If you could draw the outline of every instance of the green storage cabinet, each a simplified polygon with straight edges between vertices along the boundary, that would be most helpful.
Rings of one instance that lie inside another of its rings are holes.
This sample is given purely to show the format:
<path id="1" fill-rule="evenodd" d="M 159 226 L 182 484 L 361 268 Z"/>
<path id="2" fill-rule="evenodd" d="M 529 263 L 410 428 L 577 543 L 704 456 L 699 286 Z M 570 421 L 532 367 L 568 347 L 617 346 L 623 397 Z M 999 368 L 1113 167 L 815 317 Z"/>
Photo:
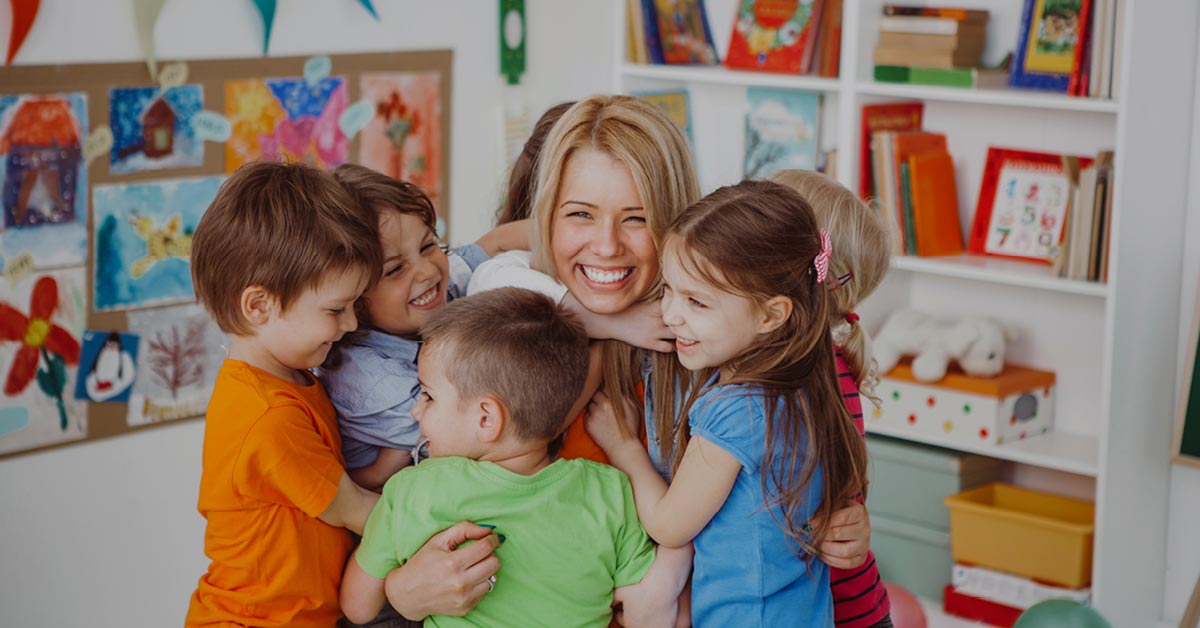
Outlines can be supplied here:
<path id="1" fill-rule="evenodd" d="M 876 518 L 881 516 L 896 522 L 906 523 L 941 532 L 949 532 L 949 513 L 942 501 L 948 496 L 1001 479 L 1003 461 L 992 458 L 875 435 L 867 435 L 867 445 L 869 456 L 869 485 L 867 507 L 874 523 Z"/>
<path id="2" fill-rule="evenodd" d="M 900 585 L 914 594 L 941 603 L 944 587 L 951 582 L 953 564 L 950 548 L 950 537 L 948 532 L 933 530 L 923 526 L 894 520 L 871 513 L 871 545 L 882 580 Z"/>

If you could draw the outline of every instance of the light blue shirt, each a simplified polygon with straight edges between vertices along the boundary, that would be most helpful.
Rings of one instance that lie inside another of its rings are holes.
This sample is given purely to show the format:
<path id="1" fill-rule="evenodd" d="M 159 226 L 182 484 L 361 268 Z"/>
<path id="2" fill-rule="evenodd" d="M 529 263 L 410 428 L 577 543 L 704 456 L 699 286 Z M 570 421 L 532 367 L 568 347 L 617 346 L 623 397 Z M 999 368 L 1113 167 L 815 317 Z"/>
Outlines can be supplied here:
<path id="1" fill-rule="evenodd" d="M 420 429 L 411 412 L 419 391 L 416 358 L 421 341 L 402 338 L 372 329 L 366 335 L 341 347 L 342 363 L 338 369 L 316 369 L 316 374 L 325 387 L 337 413 L 346 469 L 357 469 L 374 463 L 380 448 L 412 449 L 418 442 Z M 447 301 L 464 295 L 473 269 L 490 257 L 479 246 L 472 244 L 453 250 L 449 255 L 450 276 Z"/>
<path id="2" fill-rule="evenodd" d="M 797 546 L 787 538 L 776 519 L 783 521 L 780 508 L 766 509 L 762 485 L 762 461 L 767 429 L 762 393 L 747 385 L 715 386 L 698 399 L 689 415 L 691 433 L 717 445 L 737 459 L 742 466 L 731 492 L 722 507 L 694 540 L 695 551 L 692 596 L 692 622 L 698 628 L 733 626 L 755 627 L 830 627 L 834 625 L 828 567 L 818 559 L 803 562 L 795 552 Z M 819 466 L 805 490 L 807 502 L 798 515 L 806 521 L 814 514 L 822 496 L 823 472 Z"/>

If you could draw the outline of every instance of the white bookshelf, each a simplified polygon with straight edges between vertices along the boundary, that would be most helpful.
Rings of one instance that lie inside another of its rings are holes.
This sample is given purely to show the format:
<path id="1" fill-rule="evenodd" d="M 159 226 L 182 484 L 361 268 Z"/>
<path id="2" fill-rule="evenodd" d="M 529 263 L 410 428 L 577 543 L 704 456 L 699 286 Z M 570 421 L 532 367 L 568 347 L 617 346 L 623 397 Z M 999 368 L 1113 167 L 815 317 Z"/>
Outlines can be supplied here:
<path id="1" fill-rule="evenodd" d="M 941 258 L 894 257 L 889 277 L 862 309 L 864 323 L 875 329 L 894 308 L 913 306 L 949 316 L 981 313 L 1024 325 L 1026 337 L 1010 349 L 1011 361 L 1057 372 L 1057 425 L 1053 432 L 1002 446 L 977 446 L 870 426 L 872 432 L 1007 460 L 1031 472 L 1014 474 L 1017 481 L 1036 485 L 1046 469 L 1076 480 L 1097 505 L 1092 588 L 1096 605 L 1113 626 L 1152 626 L 1159 622 L 1163 604 L 1169 444 L 1173 410 L 1182 251 L 1195 58 L 1191 52 L 1200 8 L 1194 0 L 1166 0 L 1150 3 L 1122 0 L 1122 51 L 1113 99 L 1089 99 L 1027 90 L 965 89 L 874 82 L 871 61 L 883 0 L 844 0 L 840 78 L 828 79 L 707 68 L 635 65 L 624 59 L 624 1 L 613 0 L 616 35 L 613 65 L 615 90 L 624 92 L 682 86 L 689 90 L 698 171 L 704 191 L 740 180 L 746 86 L 763 86 L 823 93 L 820 148 L 837 148 L 837 178 L 857 190 L 860 110 L 865 103 L 909 99 L 925 101 L 925 128 L 946 133 L 956 163 L 960 216 L 964 231 L 970 227 L 987 146 L 1000 146 L 1086 155 L 1115 148 L 1113 220 L 1108 284 L 1067 280 L 1053 276 L 1047 267 L 996 258 L 965 256 Z M 994 64 L 1016 44 L 1022 0 L 913 0 L 912 4 L 951 5 L 990 10 L 985 63 Z M 707 0 L 709 21 L 719 53 L 726 50 L 737 0 Z"/>

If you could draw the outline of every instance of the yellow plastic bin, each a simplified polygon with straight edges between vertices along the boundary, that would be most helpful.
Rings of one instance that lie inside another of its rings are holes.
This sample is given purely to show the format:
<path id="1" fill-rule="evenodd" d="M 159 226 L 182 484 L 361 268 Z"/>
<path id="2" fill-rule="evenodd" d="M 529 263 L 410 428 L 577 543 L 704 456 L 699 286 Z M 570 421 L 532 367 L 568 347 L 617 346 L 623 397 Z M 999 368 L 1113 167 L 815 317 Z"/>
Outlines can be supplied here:
<path id="1" fill-rule="evenodd" d="M 950 512 L 951 553 L 955 561 L 975 564 L 1071 588 L 1087 587 L 1091 580 L 1094 527 L 1094 503 L 1052 495 L 1000 483 L 992 483 L 947 497 L 944 501 Z"/>

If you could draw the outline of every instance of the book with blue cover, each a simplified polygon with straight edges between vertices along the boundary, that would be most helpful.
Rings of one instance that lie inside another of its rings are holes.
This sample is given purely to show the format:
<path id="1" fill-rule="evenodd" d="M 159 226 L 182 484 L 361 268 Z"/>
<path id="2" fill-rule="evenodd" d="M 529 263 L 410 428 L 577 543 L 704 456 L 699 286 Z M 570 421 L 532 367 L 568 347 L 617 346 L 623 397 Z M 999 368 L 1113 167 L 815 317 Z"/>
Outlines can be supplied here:
<path id="1" fill-rule="evenodd" d="M 779 169 L 816 169 L 820 147 L 819 138 L 821 98 L 819 94 L 792 90 L 751 87 L 747 89 L 748 108 L 745 121 L 745 137 L 743 173 L 746 178 L 761 178 Z"/>

